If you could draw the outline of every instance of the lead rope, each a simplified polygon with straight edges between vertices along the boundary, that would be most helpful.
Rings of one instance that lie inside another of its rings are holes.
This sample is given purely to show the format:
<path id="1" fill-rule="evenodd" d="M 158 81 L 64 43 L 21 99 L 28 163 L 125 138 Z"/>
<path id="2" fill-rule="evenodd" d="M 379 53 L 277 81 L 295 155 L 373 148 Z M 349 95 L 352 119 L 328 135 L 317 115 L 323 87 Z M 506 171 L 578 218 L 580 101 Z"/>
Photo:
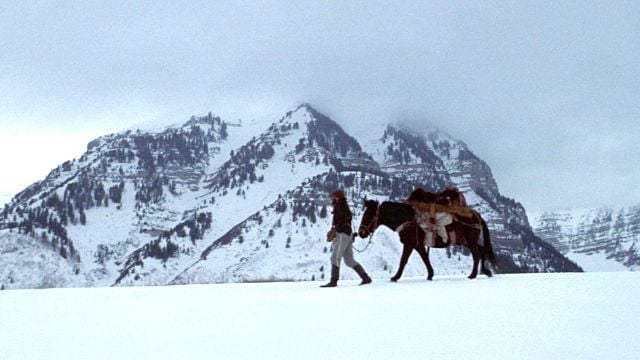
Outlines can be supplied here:
<path id="1" fill-rule="evenodd" d="M 367 250 L 367 248 L 371 245 L 372 241 L 373 233 L 376 231 L 369 231 L 369 240 L 365 247 L 361 250 L 354 246 L 355 242 L 355 236 L 357 236 L 355 232 L 353 232 L 353 227 L 352 230 L 352 239 L 353 237 L 352 247 L 355 251 L 361 253 Z M 370 227 L 373 222 L 378 220 L 379 214 L 379 206 L 376 212 L 376 214 L 374 218 L 369 226 Z"/>
<path id="2" fill-rule="evenodd" d="M 354 244 L 355 244 L 355 233 L 352 233 L 353 242 L 352 244 L 352 248 L 357 252 L 361 253 L 365 251 L 371 245 L 372 241 L 373 234 L 371 233 L 369 236 L 369 240 L 368 242 L 362 250 L 358 249 Z"/>

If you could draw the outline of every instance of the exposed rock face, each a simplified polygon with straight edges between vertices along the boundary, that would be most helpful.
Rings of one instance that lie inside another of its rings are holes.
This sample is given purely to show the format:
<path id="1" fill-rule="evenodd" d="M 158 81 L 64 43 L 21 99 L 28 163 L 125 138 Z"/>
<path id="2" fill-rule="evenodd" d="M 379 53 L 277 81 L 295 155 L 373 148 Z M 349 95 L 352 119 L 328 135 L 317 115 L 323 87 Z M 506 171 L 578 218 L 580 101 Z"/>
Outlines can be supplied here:
<path id="1" fill-rule="evenodd" d="M 640 206 L 619 209 L 605 208 L 545 212 L 536 216 L 534 220 L 534 231 L 543 239 L 571 258 L 581 259 L 594 263 L 589 270 L 595 270 L 618 269 L 624 267 L 630 270 L 640 270 L 640 259 L 638 251 L 640 244 Z"/>

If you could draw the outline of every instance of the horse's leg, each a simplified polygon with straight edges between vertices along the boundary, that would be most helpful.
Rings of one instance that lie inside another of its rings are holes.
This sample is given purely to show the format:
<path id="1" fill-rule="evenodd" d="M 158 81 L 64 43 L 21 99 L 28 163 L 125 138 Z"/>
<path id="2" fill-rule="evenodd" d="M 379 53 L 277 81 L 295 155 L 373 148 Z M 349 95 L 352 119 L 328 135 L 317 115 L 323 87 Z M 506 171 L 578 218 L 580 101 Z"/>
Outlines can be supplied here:
<path id="1" fill-rule="evenodd" d="M 481 268 L 481 272 L 488 277 L 492 277 L 492 273 L 490 269 L 487 268 L 485 263 L 486 263 L 487 258 L 486 253 L 486 247 L 482 247 L 480 250 L 481 254 L 481 263 L 480 261 Z"/>
<path id="2" fill-rule="evenodd" d="M 428 273 L 427 281 L 428 280 L 432 280 L 434 275 L 434 271 L 429 259 L 429 252 L 430 248 L 427 247 L 426 250 L 424 245 L 420 244 L 421 245 L 416 245 L 415 249 L 418 252 L 422 259 L 427 269 Z"/>
<path id="3" fill-rule="evenodd" d="M 485 259 L 482 259 L 481 264 L 481 271 L 484 275 L 488 277 L 492 277 L 492 273 L 485 265 Z"/>
<path id="4" fill-rule="evenodd" d="M 478 269 L 478 265 L 480 257 L 478 245 L 472 244 L 469 247 L 471 251 L 473 260 L 473 266 L 471 274 L 467 277 L 470 279 L 474 279 L 477 277 Z"/>
<path id="5" fill-rule="evenodd" d="M 471 231 L 466 233 L 469 237 L 467 238 L 472 240 L 469 244 L 473 257 L 474 264 L 472 272 L 469 278 L 472 279 L 477 276 L 477 272 L 478 262 L 480 263 L 480 272 L 488 277 L 492 277 L 492 273 L 486 266 L 485 262 L 487 259 L 487 247 L 479 245 L 480 236 L 482 236 L 481 231 Z"/>
<path id="6" fill-rule="evenodd" d="M 399 267 L 395 275 L 390 279 L 392 282 L 396 282 L 401 278 L 404 268 L 406 265 L 408 261 L 408 259 L 413 249 L 413 247 L 409 245 L 405 244 L 403 244 L 403 249 L 400 261 Z"/>

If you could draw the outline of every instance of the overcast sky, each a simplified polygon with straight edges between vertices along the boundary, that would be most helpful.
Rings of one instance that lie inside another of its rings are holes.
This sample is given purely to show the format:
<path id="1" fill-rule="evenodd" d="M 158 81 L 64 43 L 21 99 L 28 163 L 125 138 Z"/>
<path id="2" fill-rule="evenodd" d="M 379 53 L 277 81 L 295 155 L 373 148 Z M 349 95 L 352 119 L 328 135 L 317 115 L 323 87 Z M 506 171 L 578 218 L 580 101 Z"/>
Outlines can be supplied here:
<path id="1" fill-rule="evenodd" d="M 62 162 L 81 155 L 90 139 L 156 118 L 177 117 L 176 122 L 187 116 L 229 107 L 287 109 L 305 100 L 344 125 L 393 120 L 434 125 L 467 143 L 472 150 L 490 165 L 503 195 L 516 199 L 531 211 L 564 206 L 640 205 L 640 145 L 640 2 L 634 1 L 258 1 L 0 1 L 0 195 L 18 192 Z"/>

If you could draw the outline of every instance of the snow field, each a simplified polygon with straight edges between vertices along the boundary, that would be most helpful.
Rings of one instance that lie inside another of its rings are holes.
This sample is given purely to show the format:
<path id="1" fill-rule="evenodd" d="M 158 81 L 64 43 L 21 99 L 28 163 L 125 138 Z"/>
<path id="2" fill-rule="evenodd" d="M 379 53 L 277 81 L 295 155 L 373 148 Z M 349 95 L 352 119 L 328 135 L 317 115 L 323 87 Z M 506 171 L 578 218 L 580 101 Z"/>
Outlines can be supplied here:
<path id="1" fill-rule="evenodd" d="M 358 287 L 356 281 L 341 281 L 336 289 L 318 288 L 322 282 L 256 283 L 151 287 L 28 290 L 0 291 L 0 351 L 2 359 L 294 359 L 423 359 L 427 358 L 458 359 L 481 357 L 496 359 L 636 359 L 640 346 L 637 337 L 640 327 L 637 317 L 640 312 L 640 273 L 630 272 L 595 273 L 500 275 L 471 281 L 461 276 L 442 276 L 431 282 L 418 278 L 403 279 L 398 284 L 377 278 L 372 285 Z"/>

